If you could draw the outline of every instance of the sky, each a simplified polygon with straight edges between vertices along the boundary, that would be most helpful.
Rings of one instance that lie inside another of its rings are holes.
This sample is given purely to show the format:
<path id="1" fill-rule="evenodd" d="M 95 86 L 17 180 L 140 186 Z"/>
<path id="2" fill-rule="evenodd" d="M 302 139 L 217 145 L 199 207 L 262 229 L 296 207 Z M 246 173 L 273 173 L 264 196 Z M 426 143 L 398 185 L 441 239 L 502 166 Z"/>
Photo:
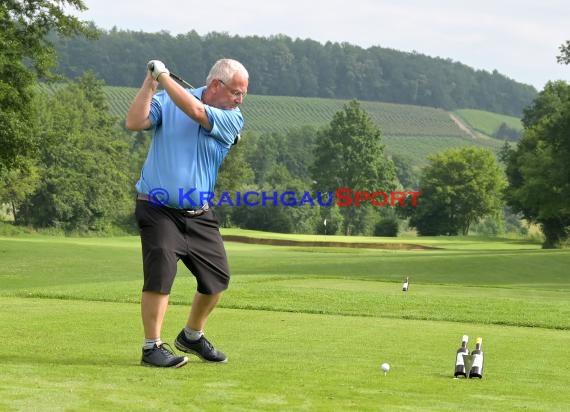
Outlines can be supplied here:
<path id="1" fill-rule="evenodd" d="M 97 27 L 107 30 L 113 29 L 152 32 L 166 31 L 173 35 L 195 31 L 201 36 L 216 31 L 244 37 L 254 35 L 265 37 L 282 34 L 294 39 L 312 39 L 323 44 L 327 42 L 349 43 L 364 48 L 376 46 L 448 59 L 465 64 L 477 70 L 496 71 L 518 82 L 531 85 L 540 91 L 547 81 L 560 80 L 570 81 L 570 66 L 557 63 L 556 59 L 561 45 L 570 39 L 570 2 L 566 0 L 480 0 L 476 1 L 456 0 L 304 0 L 243 0 L 239 1 L 217 0 L 212 2 L 191 0 L 83 0 L 88 10 L 81 12 L 74 10 L 69 12 L 86 21 L 93 21 Z"/>

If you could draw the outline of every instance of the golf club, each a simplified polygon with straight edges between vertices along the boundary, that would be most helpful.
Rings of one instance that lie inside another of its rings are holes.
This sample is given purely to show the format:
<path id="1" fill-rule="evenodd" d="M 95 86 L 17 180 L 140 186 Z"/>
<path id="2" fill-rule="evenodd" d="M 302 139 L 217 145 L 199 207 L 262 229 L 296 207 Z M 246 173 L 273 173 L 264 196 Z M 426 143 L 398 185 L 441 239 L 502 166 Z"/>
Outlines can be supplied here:
<path id="1" fill-rule="evenodd" d="M 194 87 L 189 83 L 179 76 L 174 73 L 170 72 L 170 77 L 181 83 L 185 86 L 189 88 L 194 89 Z M 152 71 L 154 70 L 154 64 L 150 64 L 148 67 L 149 70 Z"/>

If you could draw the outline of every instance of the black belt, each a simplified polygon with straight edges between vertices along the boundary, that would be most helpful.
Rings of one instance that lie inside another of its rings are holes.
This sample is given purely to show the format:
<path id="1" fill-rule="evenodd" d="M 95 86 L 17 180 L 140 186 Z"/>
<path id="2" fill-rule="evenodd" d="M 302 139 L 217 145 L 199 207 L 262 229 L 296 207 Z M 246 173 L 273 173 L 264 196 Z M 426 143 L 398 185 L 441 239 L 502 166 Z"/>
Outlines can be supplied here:
<path id="1" fill-rule="evenodd" d="M 207 202 L 201 208 L 193 210 L 191 209 L 181 209 L 166 207 L 169 209 L 176 212 L 180 213 L 185 216 L 190 217 L 194 217 L 201 216 L 209 210 L 209 206 Z M 149 200 L 149 195 L 140 193 L 137 193 L 137 199 L 140 200 L 147 201 L 153 204 L 156 204 Z"/>

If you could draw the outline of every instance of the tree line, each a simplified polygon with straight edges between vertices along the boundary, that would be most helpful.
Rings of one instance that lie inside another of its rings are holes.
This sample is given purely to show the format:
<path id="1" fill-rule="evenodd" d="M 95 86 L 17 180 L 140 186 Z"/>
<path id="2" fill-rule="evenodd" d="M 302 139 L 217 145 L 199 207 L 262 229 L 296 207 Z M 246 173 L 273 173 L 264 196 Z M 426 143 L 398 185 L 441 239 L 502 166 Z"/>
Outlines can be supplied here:
<path id="1" fill-rule="evenodd" d="M 537 94 L 533 86 L 519 83 L 495 71 L 475 70 L 461 63 L 446 59 L 430 57 L 416 52 L 409 53 L 376 46 L 365 49 L 348 43 L 320 43 L 310 39 L 293 39 L 285 35 L 265 37 L 255 36 L 231 36 L 225 33 L 214 32 L 201 36 L 194 31 L 174 36 L 166 32 L 150 33 L 114 29 L 101 32 L 96 40 L 77 37 L 69 39 L 54 35 L 50 37 L 58 56 L 57 72 L 69 78 L 81 76 L 86 70 L 92 70 L 109 85 L 138 87 L 141 81 L 141 71 L 148 59 L 155 58 L 165 61 L 170 70 L 195 85 L 203 84 L 209 67 L 217 58 L 230 57 L 240 60 L 249 69 L 251 80 L 249 93 L 261 95 L 315 97 L 377 101 L 435 107 L 448 110 L 471 108 L 520 117 L 523 110 Z"/>
<path id="2" fill-rule="evenodd" d="M 570 123 L 570 85 L 565 82 L 549 82 L 524 111 L 522 138 L 517 144 L 506 144 L 501 154 L 504 171 L 494 154 L 485 149 L 468 148 L 448 150 L 431 157 L 424 169 L 419 170 L 405 158 L 385 156 L 381 132 L 355 98 L 335 114 L 327 126 L 317 129 L 300 125 L 284 134 L 245 134 L 223 164 L 215 193 L 270 192 L 308 194 L 315 199 L 315 192 L 334 193 L 342 187 L 350 190 L 351 202 L 294 206 L 283 204 L 256 207 L 222 204 L 217 210 L 223 225 L 280 232 L 396 236 L 403 224 L 415 228 L 420 235 L 446 235 L 467 234 L 474 225 L 483 220 L 504 221 L 506 207 L 515 215 L 540 224 L 545 236 L 544 247 L 561 247 L 568 238 L 570 226 L 570 142 L 567 131 Z M 41 0 L 0 5 L 0 25 L 6 29 L 0 33 L 0 184 L 0 204 L 10 204 L 17 224 L 39 228 L 55 228 L 70 232 L 107 233 L 117 227 L 132 234 L 135 229 L 133 217 L 134 188 L 151 136 L 148 132 L 134 133 L 125 131 L 121 120 L 110 116 L 103 88 L 105 82 L 89 70 L 51 95 L 39 93 L 38 80 L 49 78 L 56 61 L 53 46 L 46 42 L 47 33 L 56 29 L 63 35 L 78 34 L 92 35 L 91 26 L 65 14 L 60 7 L 64 4 L 80 7 L 80 0 L 59 1 Z M 378 207 L 374 194 L 409 191 L 422 192 L 416 205 L 410 196 Z M 560 56 L 569 56 L 562 46 Z"/>

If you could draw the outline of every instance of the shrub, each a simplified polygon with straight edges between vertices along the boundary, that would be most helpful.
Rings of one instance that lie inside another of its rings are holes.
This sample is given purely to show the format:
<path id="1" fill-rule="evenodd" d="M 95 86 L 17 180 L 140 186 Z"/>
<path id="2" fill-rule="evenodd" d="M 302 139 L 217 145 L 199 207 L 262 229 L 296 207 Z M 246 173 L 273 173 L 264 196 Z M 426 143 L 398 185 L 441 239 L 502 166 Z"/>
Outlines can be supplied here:
<path id="1" fill-rule="evenodd" d="M 399 226 L 398 221 L 394 218 L 383 218 L 375 225 L 374 232 L 374 236 L 378 236 L 397 237 L 399 230 Z"/>

